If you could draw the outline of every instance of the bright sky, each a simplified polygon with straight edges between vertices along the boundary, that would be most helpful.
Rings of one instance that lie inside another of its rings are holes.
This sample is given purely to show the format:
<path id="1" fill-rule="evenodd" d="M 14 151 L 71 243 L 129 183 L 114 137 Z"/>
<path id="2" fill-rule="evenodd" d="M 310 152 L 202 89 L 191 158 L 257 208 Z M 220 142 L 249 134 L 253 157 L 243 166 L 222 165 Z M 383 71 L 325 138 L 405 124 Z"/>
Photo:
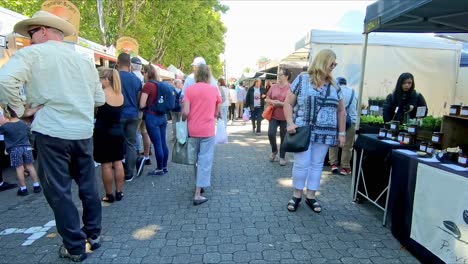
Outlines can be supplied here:
<path id="1" fill-rule="evenodd" d="M 311 29 L 323 29 L 358 32 L 362 32 L 366 6 L 375 1 L 336 1 L 332 0 L 326 1 L 261 1 L 221 0 L 222 4 L 229 6 L 228 12 L 222 16 L 222 20 L 227 27 L 225 55 L 228 77 L 240 77 L 245 66 L 256 70 L 256 61 L 262 56 L 271 59 L 282 59 L 294 51 L 295 44 Z"/>

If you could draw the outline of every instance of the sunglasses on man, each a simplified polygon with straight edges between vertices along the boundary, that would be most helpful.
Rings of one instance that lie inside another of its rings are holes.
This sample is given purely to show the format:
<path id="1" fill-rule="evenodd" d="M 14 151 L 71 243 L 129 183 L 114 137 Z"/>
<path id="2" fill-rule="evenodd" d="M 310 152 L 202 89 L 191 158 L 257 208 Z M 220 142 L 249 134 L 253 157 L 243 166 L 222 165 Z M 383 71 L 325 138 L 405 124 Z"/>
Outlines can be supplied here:
<path id="1" fill-rule="evenodd" d="M 27 32 L 31 39 L 32 39 L 33 35 L 44 27 L 45 28 L 49 28 L 51 27 L 39 26 L 41 27 L 34 28 L 27 31 Z"/>

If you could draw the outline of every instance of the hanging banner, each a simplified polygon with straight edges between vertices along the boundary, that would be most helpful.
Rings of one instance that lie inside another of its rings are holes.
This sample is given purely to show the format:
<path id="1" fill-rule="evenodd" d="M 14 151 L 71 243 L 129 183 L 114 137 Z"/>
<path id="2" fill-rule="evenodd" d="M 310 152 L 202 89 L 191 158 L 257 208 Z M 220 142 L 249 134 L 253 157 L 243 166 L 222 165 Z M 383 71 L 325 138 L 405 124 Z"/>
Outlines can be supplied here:
<path id="1" fill-rule="evenodd" d="M 414 197 L 411 227 L 411 238 L 423 246 L 446 263 L 468 263 L 468 178 L 423 164 L 419 163 L 417 172 L 417 176 Z"/>
<path id="2" fill-rule="evenodd" d="M 123 52 L 131 55 L 131 57 L 135 57 L 138 56 L 139 52 L 139 46 L 138 42 L 134 39 L 130 37 L 122 37 L 117 40 L 116 45 L 116 56 Z"/>
<path id="3" fill-rule="evenodd" d="M 65 20 L 71 23 L 75 28 L 76 34 L 72 36 L 65 37 L 65 41 L 77 43 L 79 34 L 80 14 L 79 9 L 71 2 L 67 0 L 47 0 L 41 5 L 41 10 L 46 11 L 60 17 Z"/>

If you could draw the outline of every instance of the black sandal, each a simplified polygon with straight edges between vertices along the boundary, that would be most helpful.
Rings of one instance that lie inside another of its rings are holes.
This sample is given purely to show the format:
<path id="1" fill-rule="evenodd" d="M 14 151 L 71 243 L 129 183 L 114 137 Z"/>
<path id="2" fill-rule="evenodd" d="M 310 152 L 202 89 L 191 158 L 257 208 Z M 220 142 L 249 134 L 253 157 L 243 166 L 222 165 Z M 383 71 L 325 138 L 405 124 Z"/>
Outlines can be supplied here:
<path id="1" fill-rule="evenodd" d="M 106 194 L 102 199 L 101 197 L 101 201 L 109 203 L 113 203 L 114 201 L 114 195 L 112 194 Z"/>
<path id="2" fill-rule="evenodd" d="M 292 198 L 288 203 L 287 207 L 288 211 L 292 212 L 296 211 L 301 201 L 301 198 L 293 197 Z"/>
<path id="3" fill-rule="evenodd" d="M 123 197 L 124 196 L 122 192 L 117 192 L 116 190 L 115 195 L 115 200 L 117 201 L 121 201 Z"/>
<path id="4" fill-rule="evenodd" d="M 306 198 L 305 201 L 306 204 L 311 208 L 313 212 L 318 213 L 320 213 L 322 211 L 322 207 L 321 206 L 316 199 L 312 199 Z"/>

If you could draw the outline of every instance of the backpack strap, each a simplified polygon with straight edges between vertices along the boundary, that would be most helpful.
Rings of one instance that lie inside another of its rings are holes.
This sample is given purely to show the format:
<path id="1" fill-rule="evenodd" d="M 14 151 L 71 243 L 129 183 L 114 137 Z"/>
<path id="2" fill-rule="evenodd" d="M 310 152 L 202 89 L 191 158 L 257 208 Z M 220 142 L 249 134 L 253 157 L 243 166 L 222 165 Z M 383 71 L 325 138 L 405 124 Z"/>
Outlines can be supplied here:
<path id="1" fill-rule="evenodd" d="M 355 92 L 353 88 L 352 91 L 352 92 L 350 100 L 347 106 L 346 105 L 346 110 L 349 109 L 349 108 L 351 105 L 354 98 Z"/>

